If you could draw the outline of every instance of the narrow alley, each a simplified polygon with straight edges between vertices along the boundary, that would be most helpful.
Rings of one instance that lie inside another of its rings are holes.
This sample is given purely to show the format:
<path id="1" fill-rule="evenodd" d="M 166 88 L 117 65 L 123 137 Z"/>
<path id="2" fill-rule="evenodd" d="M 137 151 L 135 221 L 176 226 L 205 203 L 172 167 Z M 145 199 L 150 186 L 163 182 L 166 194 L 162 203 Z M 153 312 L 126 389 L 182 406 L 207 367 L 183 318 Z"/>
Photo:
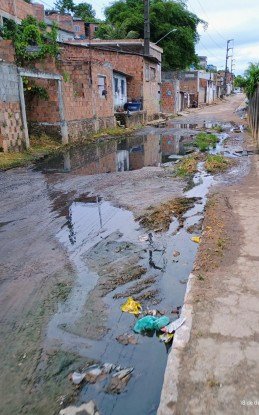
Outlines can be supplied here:
<path id="1" fill-rule="evenodd" d="M 245 96 L 237 93 L 215 105 L 190 109 L 180 116 L 168 120 L 162 128 L 147 126 L 129 135 L 115 138 L 101 138 L 94 142 L 72 147 L 38 161 L 34 166 L 13 169 L 0 173 L 1 188 L 0 245 L 2 268 L 0 303 L 2 330 L 1 336 L 2 374 L 1 393 L 3 414 L 56 414 L 71 404 L 79 405 L 93 400 L 101 415 L 136 414 L 169 414 L 222 413 L 228 404 L 228 414 L 246 414 L 247 405 L 239 402 L 257 399 L 259 363 L 256 345 L 258 334 L 258 272 L 255 265 L 258 260 L 256 249 L 258 214 L 257 166 L 258 158 L 242 112 Z M 140 303 L 144 315 L 168 316 L 171 322 L 179 317 L 182 307 L 186 320 L 176 333 L 172 346 L 161 341 L 155 330 L 146 335 L 133 333 L 136 316 L 121 311 L 121 307 L 130 296 Z M 98 374 L 76 386 L 70 379 L 73 372 Z M 198 141 L 201 133 L 215 138 L 215 143 L 200 152 Z M 116 372 L 129 370 L 121 384 L 113 385 Z M 191 171 L 184 172 L 185 163 L 192 166 Z M 211 164 L 221 161 L 220 168 Z M 248 413 L 257 413 L 254 406 Z"/>

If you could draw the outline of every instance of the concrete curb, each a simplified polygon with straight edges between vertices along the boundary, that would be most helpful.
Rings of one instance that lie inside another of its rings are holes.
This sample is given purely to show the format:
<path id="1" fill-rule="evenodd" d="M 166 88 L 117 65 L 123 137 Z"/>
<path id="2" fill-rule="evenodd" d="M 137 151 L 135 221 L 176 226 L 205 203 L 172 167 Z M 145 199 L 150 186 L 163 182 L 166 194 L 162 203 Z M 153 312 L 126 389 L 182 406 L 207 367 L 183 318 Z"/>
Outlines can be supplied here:
<path id="1" fill-rule="evenodd" d="M 193 306 L 192 303 L 192 289 L 194 282 L 195 275 L 191 273 L 188 280 L 186 291 L 184 299 L 184 303 L 181 314 L 186 320 L 185 322 L 175 333 L 172 349 L 169 355 L 166 368 L 159 406 L 157 413 L 157 415 L 175 415 L 175 408 L 178 396 L 178 389 L 179 373 L 181 358 L 184 352 L 184 349 L 189 342 L 192 325 Z"/>

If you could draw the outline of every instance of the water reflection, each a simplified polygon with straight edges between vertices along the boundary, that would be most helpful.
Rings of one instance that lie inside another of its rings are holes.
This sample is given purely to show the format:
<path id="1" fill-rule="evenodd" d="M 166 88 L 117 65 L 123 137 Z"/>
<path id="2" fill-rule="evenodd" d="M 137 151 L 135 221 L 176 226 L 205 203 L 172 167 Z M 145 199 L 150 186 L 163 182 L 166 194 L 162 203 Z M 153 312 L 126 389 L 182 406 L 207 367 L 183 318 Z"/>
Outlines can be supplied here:
<path id="1" fill-rule="evenodd" d="M 151 133 L 143 136 L 128 137 L 118 140 L 110 140 L 73 147 L 65 152 L 48 158 L 37 164 L 37 169 L 49 172 L 68 172 L 75 171 L 79 174 L 90 175 L 115 172 L 121 172 L 140 169 L 147 166 L 157 166 L 164 162 L 171 155 L 186 155 L 185 143 L 193 139 L 192 134 L 189 137 L 183 136 L 179 133 L 172 135 L 164 134 L 155 134 Z"/>

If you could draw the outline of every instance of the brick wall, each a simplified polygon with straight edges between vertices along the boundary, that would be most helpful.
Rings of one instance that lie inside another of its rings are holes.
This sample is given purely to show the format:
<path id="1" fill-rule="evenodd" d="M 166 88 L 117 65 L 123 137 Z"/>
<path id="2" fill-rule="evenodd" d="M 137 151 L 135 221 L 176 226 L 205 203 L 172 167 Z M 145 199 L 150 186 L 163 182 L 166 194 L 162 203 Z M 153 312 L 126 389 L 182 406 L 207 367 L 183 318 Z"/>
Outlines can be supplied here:
<path id="1" fill-rule="evenodd" d="M 73 20 L 72 16 L 68 14 L 64 15 L 57 13 L 52 13 L 54 14 L 50 14 L 46 17 L 51 20 L 57 22 L 58 25 L 60 29 L 72 31 L 72 32 L 74 31 L 74 27 Z"/>
<path id="2" fill-rule="evenodd" d="M 32 5 L 34 10 L 34 16 L 40 21 L 44 21 L 45 14 L 44 9 L 44 5 L 42 4 L 37 3 L 33 3 Z"/>
<path id="3" fill-rule="evenodd" d="M 91 65 L 83 60 L 75 61 L 70 60 L 68 61 L 60 61 L 57 67 L 53 68 L 53 61 L 46 62 L 43 64 L 37 64 L 37 68 L 46 71 L 47 66 L 52 69 L 47 71 L 63 74 L 64 80 L 63 85 L 63 96 L 64 102 L 65 118 L 68 123 L 69 139 L 72 141 L 81 140 L 91 133 L 101 129 L 110 128 L 115 126 L 115 121 L 113 107 L 112 74 L 111 66 L 107 64 L 105 66 L 93 61 Z M 44 131 L 48 134 L 56 136 L 60 136 L 60 120 L 58 104 L 57 85 L 57 81 L 43 80 L 37 80 L 36 83 L 46 88 L 50 98 L 46 101 L 35 97 L 29 102 L 27 99 L 27 116 L 31 133 L 40 133 Z M 98 85 L 100 76 L 105 78 L 105 89 L 108 95 L 101 95 Z"/>
<path id="4" fill-rule="evenodd" d="M 0 59 L 5 62 L 12 63 L 14 62 L 15 58 L 14 48 L 13 48 L 11 40 L 0 40 Z"/>
<path id="5" fill-rule="evenodd" d="M 177 112 L 175 110 L 175 92 L 173 82 L 168 81 L 164 81 L 166 82 L 163 82 L 161 88 L 162 94 L 162 111 L 164 112 L 173 113 Z"/>
<path id="6" fill-rule="evenodd" d="M 33 5 L 26 2 L 22 0 L 0 0 L 0 15 L 2 15 L 5 17 L 9 17 L 5 14 L 7 14 L 14 17 L 15 16 L 18 20 L 22 20 L 26 18 L 26 17 L 30 15 L 34 16 L 34 9 Z"/>
<path id="7" fill-rule="evenodd" d="M 95 49 L 91 50 L 88 48 L 80 46 L 63 45 L 62 50 L 62 59 L 72 60 L 78 60 L 91 59 L 103 65 L 109 63 L 112 65 L 113 70 L 119 71 L 131 75 L 132 77 L 128 82 L 128 98 L 131 99 L 143 100 L 143 109 L 147 111 L 148 116 L 152 115 L 160 111 L 160 70 L 160 66 L 154 62 L 150 62 L 142 56 L 138 55 L 124 54 L 109 50 Z M 147 79 L 145 75 L 145 69 L 146 67 L 155 69 L 155 79 Z"/>
<path id="8" fill-rule="evenodd" d="M 0 62 L 0 146 L 5 152 L 11 150 L 20 151 L 24 146 L 24 137 L 22 121 L 19 101 L 18 78 L 16 65 Z"/>
<path id="9" fill-rule="evenodd" d="M 80 20 L 73 20 L 73 28 L 75 36 L 85 36 L 86 32 L 85 34 L 85 22 Z"/>

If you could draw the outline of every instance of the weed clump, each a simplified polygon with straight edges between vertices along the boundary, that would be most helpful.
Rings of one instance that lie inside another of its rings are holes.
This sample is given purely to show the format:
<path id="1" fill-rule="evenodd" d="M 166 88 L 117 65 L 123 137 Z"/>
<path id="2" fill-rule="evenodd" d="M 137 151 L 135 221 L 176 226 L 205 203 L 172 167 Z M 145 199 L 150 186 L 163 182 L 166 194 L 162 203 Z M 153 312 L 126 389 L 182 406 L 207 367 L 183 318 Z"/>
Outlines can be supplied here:
<path id="1" fill-rule="evenodd" d="M 162 204 L 157 207 L 151 209 L 151 211 L 147 211 L 146 214 L 136 219 L 140 222 L 141 226 L 142 225 L 148 229 L 153 230 L 156 232 L 167 231 L 172 221 L 173 217 L 177 218 L 179 222 L 179 229 L 183 226 L 184 221 L 183 214 L 191 208 L 192 208 L 197 200 L 197 198 L 186 198 L 182 197 L 180 198 L 176 198 L 168 202 Z"/>
<path id="2" fill-rule="evenodd" d="M 213 126 L 212 129 L 217 132 L 220 133 L 224 131 L 223 127 L 220 125 L 215 125 L 217 126 Z"/>
<path id="3" fill-rule="evenodd" d="M 192 175 L 196 173 L 197 171 L 197 165 L 199 160 L 198 160 L 197 156 L 191 156 L 182 160 L 177 167 L 176 171 L 176 175 L 180 177 L 184 177 Z"/>
<path id="4" fill-rule="evenodd" d="M 196 140 L 194 141 L 194 145 L 198 147 L 201 152 L 206 152 L 204 151 L 209 150 L 210 147 L 215 148 L 218 141 L 219 141 L 218 137 L 214 134 L 209 134 L 202 132 L 196 136 Z"/>
<path id="5" fill-rule="evenodd" d="M 205 163 L 205 167 L 207 171 L 211 173 L 215 173 L 224 171 L 230 166 L 231 162 L 231 161 L 222 155 L 208 155 L 206 160 Z"/>

